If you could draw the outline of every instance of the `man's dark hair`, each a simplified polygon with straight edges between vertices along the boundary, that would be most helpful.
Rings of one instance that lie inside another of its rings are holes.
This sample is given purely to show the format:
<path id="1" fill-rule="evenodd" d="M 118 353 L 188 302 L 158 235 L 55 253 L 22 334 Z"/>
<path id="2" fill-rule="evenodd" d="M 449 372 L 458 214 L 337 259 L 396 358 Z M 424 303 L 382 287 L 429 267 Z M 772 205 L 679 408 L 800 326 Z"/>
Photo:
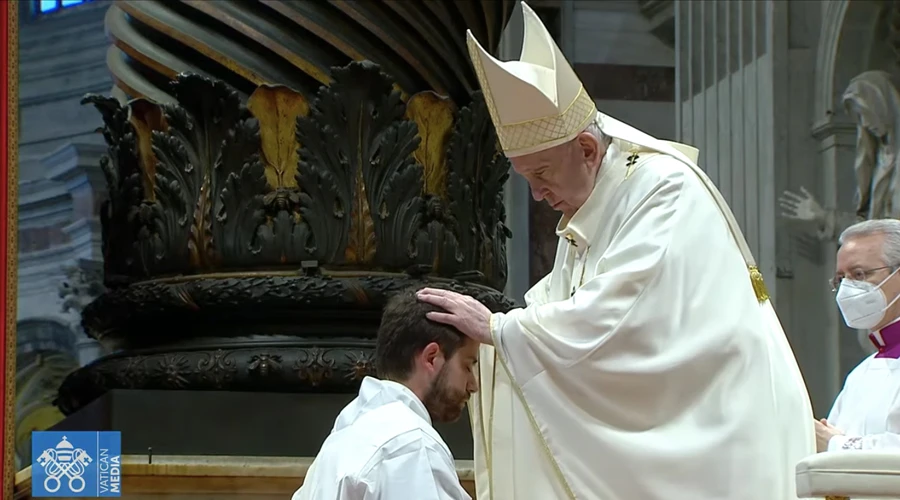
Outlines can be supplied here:
<path id="1" fill-rule="evenodd" d="M 416 293 L 419 288 L 411 288 L 400 292 L 389 299 L 385 307 L 376 340 L 375 357 L 376 372 L 380 378 L 400 381 L 409 377 L 413 369 L 413 358 L 432 342 L 437 343 L 446 358 L 451 358 L 464 341 L 463 334 L 453 327 L 426 319 L 426 313 L 443 309 L 417 300 Z"/>

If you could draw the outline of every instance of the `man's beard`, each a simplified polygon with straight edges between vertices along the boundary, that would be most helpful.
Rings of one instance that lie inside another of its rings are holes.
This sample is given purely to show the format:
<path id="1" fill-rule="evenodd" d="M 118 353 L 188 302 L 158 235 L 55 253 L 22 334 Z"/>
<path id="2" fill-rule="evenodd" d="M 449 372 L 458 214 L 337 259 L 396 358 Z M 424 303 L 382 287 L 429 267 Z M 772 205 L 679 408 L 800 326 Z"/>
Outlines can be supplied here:
<path id="1" fill-rule="evenodd" d="M 468 392 L 455 389 L 450 386 L 447 380 L 447 367 L 445 364 L 438 373 L 436 377 L 430 385 L 423 402 L 433 421 L 448 423 L 456 422 L 461 416 L 463 409 L 469 398 Z"/>

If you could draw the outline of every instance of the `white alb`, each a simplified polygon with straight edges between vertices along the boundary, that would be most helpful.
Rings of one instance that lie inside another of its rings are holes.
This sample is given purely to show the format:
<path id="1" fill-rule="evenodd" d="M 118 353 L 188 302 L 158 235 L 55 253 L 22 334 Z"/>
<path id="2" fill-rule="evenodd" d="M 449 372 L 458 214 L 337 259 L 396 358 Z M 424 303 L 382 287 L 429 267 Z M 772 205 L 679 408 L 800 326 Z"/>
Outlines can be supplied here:
<path id="1" fill-rule="evenodd" d="M 366 377 L 362 383 L 359 395 L 339 414 L 334 427 L 309 469 L 302 487 L 293 495 L 292 500 L 467 500 L 471 498 L 461 486 L 450 450 L 432 425 L 430 416 L 422 402 L 407 387 L 395 382 Z"/>

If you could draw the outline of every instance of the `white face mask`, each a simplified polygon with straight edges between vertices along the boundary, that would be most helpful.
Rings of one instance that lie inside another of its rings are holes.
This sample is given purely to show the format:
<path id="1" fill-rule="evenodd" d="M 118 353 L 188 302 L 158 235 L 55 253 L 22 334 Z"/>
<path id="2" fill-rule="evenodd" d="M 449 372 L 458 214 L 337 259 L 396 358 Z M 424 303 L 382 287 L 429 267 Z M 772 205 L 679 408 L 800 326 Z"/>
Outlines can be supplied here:
<path id="1" fill-rule="evenodd" d="M 858 329 L 872 329 L 883 320 L 886 309 L 900 299 L 900 294 L 889 303 L 881 289 L 885 282 L 896 274 L 900 269 L 899 267 L 880 283 L 876 286 L 866 281 L 859 281 L 846 279 L 842 280 L 836 295 L 837 304 L 848 327 Z"/>

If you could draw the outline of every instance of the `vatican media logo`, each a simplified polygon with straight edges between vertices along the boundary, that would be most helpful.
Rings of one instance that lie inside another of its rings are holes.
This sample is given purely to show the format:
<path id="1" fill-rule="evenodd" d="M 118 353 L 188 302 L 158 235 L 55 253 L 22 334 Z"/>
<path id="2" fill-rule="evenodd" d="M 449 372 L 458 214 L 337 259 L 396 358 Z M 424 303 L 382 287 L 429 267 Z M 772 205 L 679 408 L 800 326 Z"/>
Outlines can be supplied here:
<path id="1" fill-rule="evenodd" d="M 86 432 L 82 431 L 33 431 L 32 436 L 32 497 L 67 497 L 71 498 L 102 497 L 121 497 L 121 433 L 117 431 Z"/>

